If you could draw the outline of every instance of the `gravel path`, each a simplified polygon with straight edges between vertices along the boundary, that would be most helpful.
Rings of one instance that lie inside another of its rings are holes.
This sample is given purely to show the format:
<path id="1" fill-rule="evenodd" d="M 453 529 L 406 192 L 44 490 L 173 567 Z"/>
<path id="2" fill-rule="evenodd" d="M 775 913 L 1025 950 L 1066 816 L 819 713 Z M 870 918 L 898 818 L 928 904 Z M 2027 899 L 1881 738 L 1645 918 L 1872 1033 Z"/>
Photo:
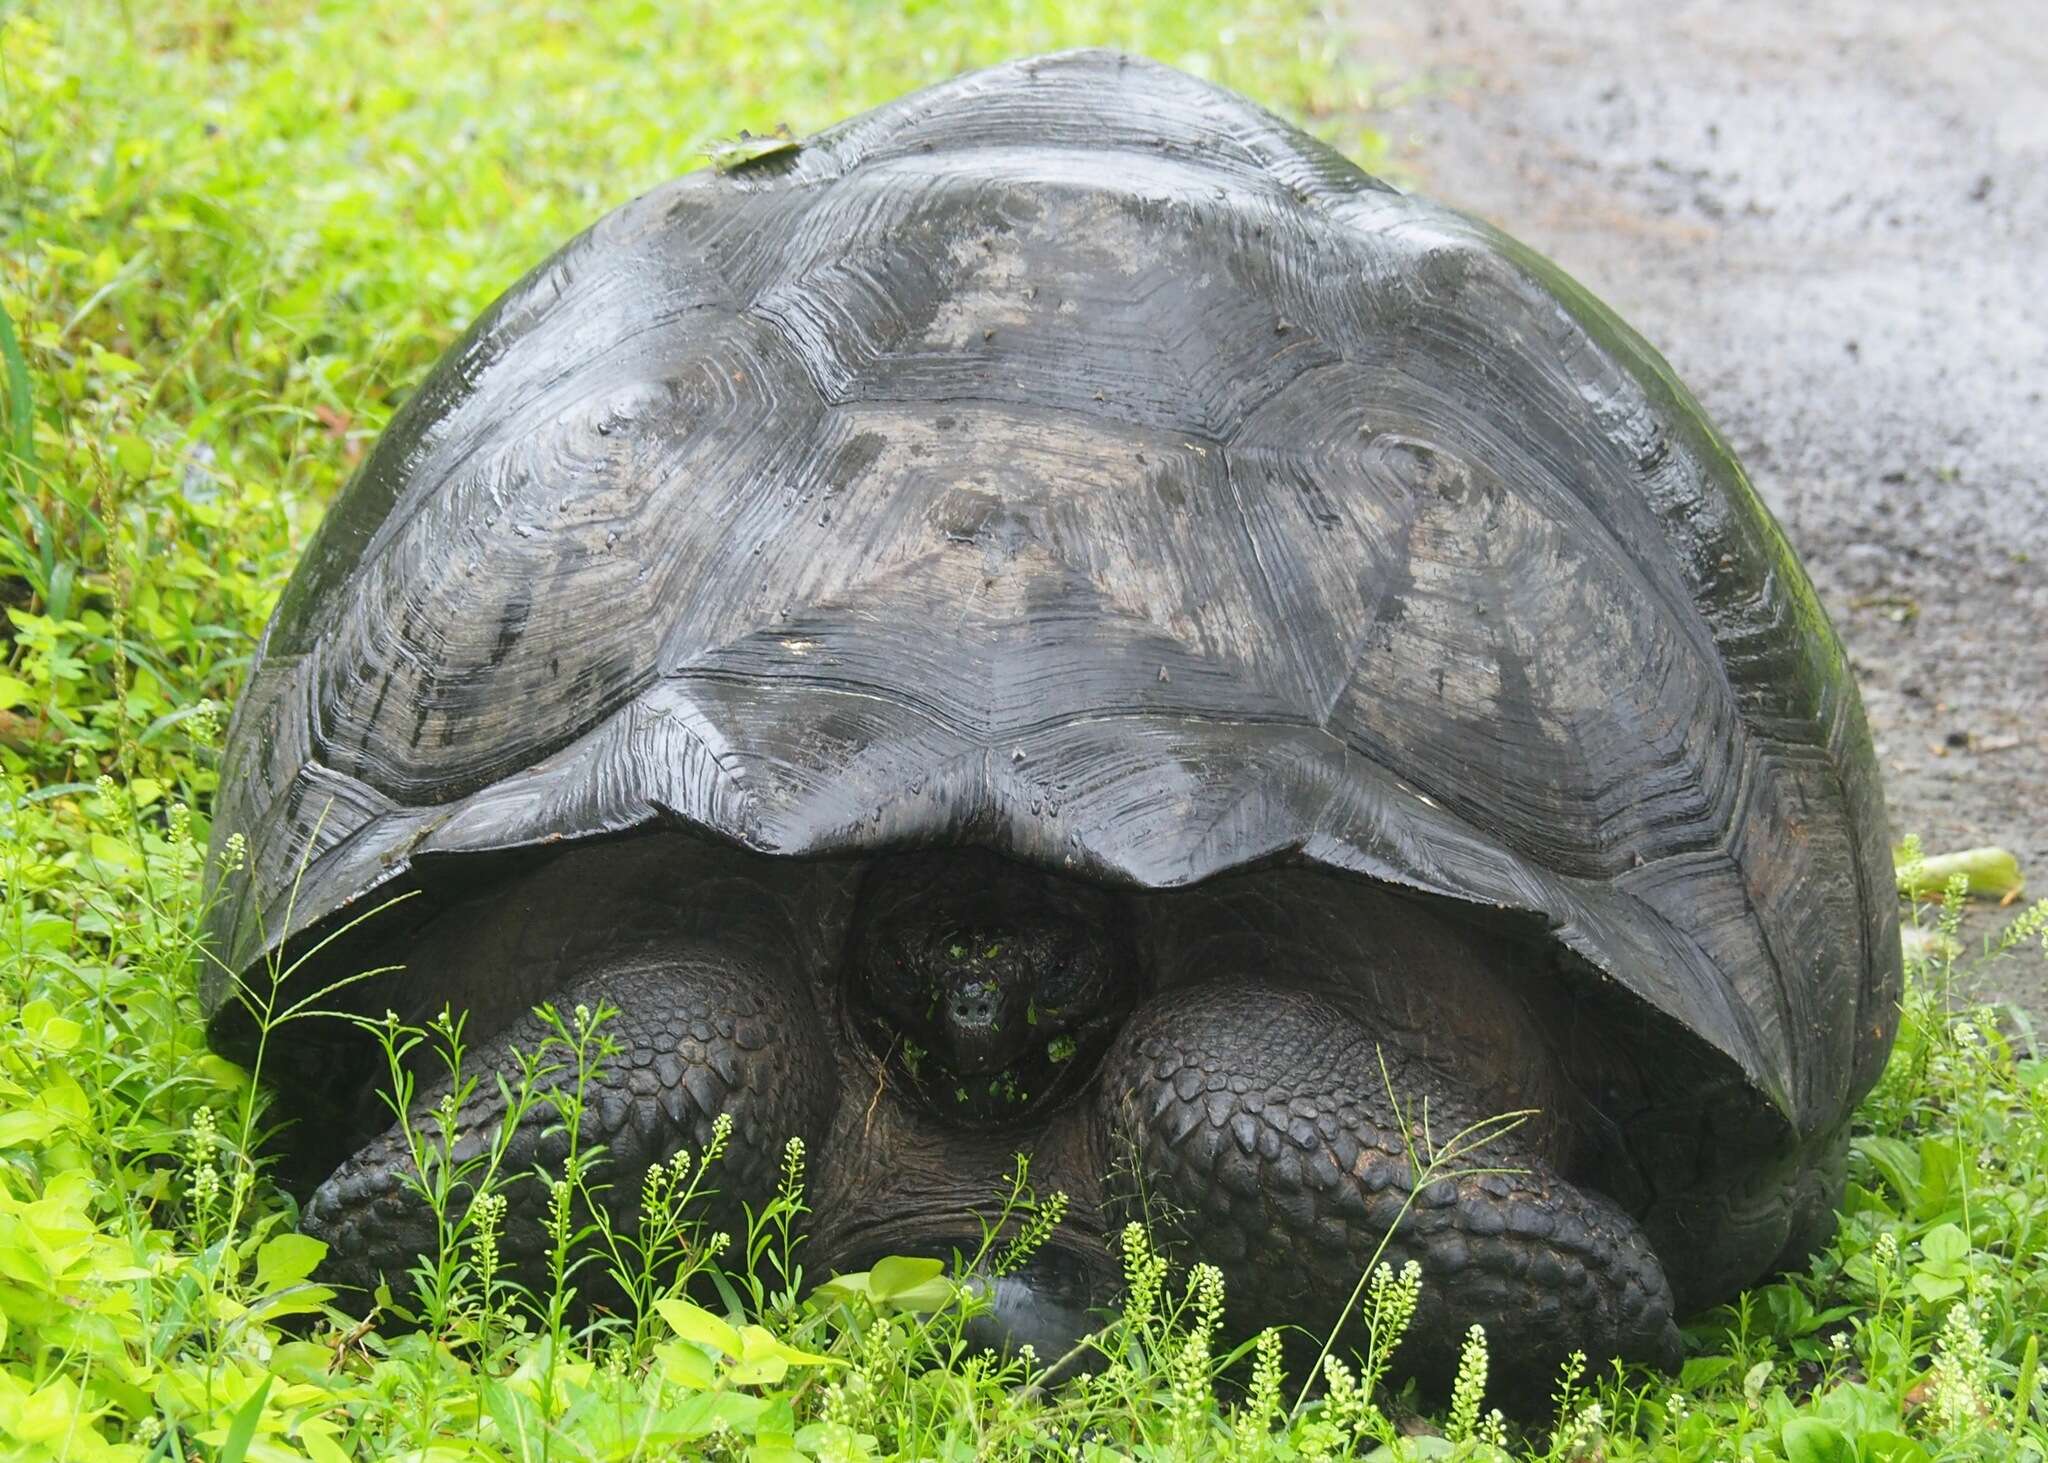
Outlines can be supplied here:
<path id="1" fill-rule="evenodd" d="M 1965 7 L 1906 0 L 1774 4 L 1687 0 L 1382 0 L 1353 19 L 1365 54 L 1429 84 L 1382 115 L 1401 181 L 1494 222 L 1556 258 L 1664 351 L 1732 443 L 1801 552 L 1853 657 L 1873 725 L 1896 833 L 1918 831 L 1931 851 L 1995 842 L 2017 851 L 2037 893 L 2048 893 L 2048 277 L 2048 22 L 2035 0 L 1977 0 Z M 2048 1017 L 2048 977 L 2039 961 L 2000 967 L 1988 992 Z"/>

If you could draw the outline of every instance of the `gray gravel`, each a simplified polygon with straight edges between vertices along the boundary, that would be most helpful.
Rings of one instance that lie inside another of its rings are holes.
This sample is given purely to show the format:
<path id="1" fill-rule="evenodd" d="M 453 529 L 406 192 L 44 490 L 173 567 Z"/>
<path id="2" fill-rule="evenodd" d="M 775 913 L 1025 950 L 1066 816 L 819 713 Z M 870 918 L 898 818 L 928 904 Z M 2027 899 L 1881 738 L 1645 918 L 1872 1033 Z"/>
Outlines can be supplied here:
<path id="1" fill-rule="evenodd" d="M 2048 15 L 2035 0 L 1649 3 L 1645 0 L 1377 0 L 1350 19 L 1366 56 L 1426 85 L 1377 119 L 1393 140 L 1396 180 L 1485 217 L 1554 257 L 1660 347 L 1727 436 L 1796 544 L 1852 654 L 1872 721 L 1896 833 L 1918 831 L 1931 851 L 1995 842 L 2018 852 L 2037 893 L 2048 893 L 2048 256 Z M 2037 961 L 1998 966 L 1986 991 L 2048 1017 L 2048 968 Z"/>

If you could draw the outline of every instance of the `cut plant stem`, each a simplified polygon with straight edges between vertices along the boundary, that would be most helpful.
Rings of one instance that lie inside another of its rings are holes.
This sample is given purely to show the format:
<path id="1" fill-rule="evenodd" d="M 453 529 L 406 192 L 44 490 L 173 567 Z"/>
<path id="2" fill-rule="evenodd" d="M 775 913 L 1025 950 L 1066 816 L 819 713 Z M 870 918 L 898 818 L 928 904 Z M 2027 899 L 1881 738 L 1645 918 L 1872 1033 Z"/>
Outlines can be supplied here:
<path id="1" fill-rule="evenodd" d="M 1951 876 L 1959 873 L 1965 876 L 1968 895 L 2011 903 L 2024 891 L 2025 881 L 2015 855 L 2002 847 L 1989 846 L 1924 857 L 1914 864 L 1900 864 L 1901 892 L 1912 896 L 1941 897 Z"/>

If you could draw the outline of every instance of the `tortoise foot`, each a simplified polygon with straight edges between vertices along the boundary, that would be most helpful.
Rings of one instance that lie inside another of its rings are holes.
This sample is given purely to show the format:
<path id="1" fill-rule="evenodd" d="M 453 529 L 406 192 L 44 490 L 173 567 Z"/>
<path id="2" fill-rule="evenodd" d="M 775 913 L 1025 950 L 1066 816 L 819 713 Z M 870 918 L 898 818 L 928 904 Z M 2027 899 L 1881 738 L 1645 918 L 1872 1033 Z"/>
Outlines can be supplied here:
<path id="1" fill-rule="evenodd" d="M 1674 1368 L 1680 1355 L 1670 1287 L 1651 1245 L 1634 1220 L 1600 1194 L 1573 1185 L 1514 1133 L 1468 1156 L 1412 1195 L 1423 1134 L 1405 1144 L 1380 1063 L 1412 1124 L 1423 1118 L 1438 1148 L 1482 1114 L 1438 1072 L 1315 994 L 1235 980 L 1174 992 L 1138 1010 L 1108 1057 L 1099 1099 L 1110 1140 L 1133 1159 L 1119 1199 L 1126 1215 L 1161 1225 L 1185 1242 L 1185 1258 L 1210 1260 L 1224 1271 L 1232 1326 L 1298 1325 L 1326 1335 L 1390 1229 L 1383 1258 L 1397 1269 L 1414 1259 L 1423 1272 L 1420 1305 L 1393 1365 L 1439 1390 L 1448 1387 L 1468 1326 L 1483 1324 L 1491 1347 L 1490 1400 L 1525 1412 L 1539 1408 L 1566 1356 L 1582 1349 L 1594 1368 L 1613 1356 Z M 1346 1339 L 1363 1341 L 1354 1321 Z"/>
<path id="2" fill-rule="evenodd" d="M 733 1118 L 729 1146 L 707 1182 L 717 1190 L 703 1214 L 709 1228 L 731 1230 L 744 1222 L 743 1203 L 758 1204 L 775 1188 L 782 1144 L 793 1135 L 814 1143 L 828 1115 L 835 1081 L 819 1024 L 796 985 L 742 956 L 708 949 L 650 954 L 570 984 L 555 1001 L 558 1009 L 614 1007 L 618 1013 L 602 1029 L 619 1047 L 584 1088 L 580 1145 L 605 1149 L 593 1179 L 617 1232 L 637 1236 L 642 1175 L 683 1148 L 701 1156 L 721 1112 Z M 380 1278 L 401 1298 L 414 1290 L 410 1270 L 433 1260 L 441 1240 L 434 1210 L 423 1195 L 405 1126 L 395 1124 L 352 1155 L 316 1191 L 303 1211 L 302 1230 L 330 1246 L 319 1279 L 340 1289 L 345 1308 L 366 1311 Z M 549 1190 L 535 1173 L 561 1176 L 571 1145 L 552 1093 L 575 1082 L 573 1066 L 558 1044 L 548 1053 L 557 1069 L 513 1129 L 495 1171 L 507 1204 L 499 1250 L 508 1279 L 538 1289 L 547 1279 Z M 457 1115 L 451 1162 L 462 1175 L 447 1198 L 450 1221 L 467 1210 L 483 1165 L 508 1115 L 500 1077 L 516 1091 L 522 1074 L 518 1054 L 541 1054 L 551 1028 L 531 1013 L 466 1055 L 464 1070 L 480 1079 Z M 435 1108 L 449 1087 L 445 1080 L 416 1097 L 407 1123 L 430 1151 L 441 1144 Z M 607 1287 L 588 1271 L 576 1282 L 586 1300 Z"/>

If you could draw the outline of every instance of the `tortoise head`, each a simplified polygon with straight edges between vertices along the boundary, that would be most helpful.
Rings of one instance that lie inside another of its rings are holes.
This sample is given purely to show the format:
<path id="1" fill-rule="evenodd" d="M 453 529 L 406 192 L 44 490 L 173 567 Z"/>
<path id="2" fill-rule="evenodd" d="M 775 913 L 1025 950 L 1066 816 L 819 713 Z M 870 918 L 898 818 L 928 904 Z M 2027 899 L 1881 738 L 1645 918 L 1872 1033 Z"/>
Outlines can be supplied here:
<path id="1" fill-rule="evenodd" d="M 932 1107 L 949 1117 L 970 1122 L 1002 1122 L 1022 1115 L 1065 1091 L 1132 1003 L 1137 978 L 1107 891 L 1059 879 L 980 850 L 950 849 L 883 862 L 864 888 L 850 997 L 858 1025 Z"/>

